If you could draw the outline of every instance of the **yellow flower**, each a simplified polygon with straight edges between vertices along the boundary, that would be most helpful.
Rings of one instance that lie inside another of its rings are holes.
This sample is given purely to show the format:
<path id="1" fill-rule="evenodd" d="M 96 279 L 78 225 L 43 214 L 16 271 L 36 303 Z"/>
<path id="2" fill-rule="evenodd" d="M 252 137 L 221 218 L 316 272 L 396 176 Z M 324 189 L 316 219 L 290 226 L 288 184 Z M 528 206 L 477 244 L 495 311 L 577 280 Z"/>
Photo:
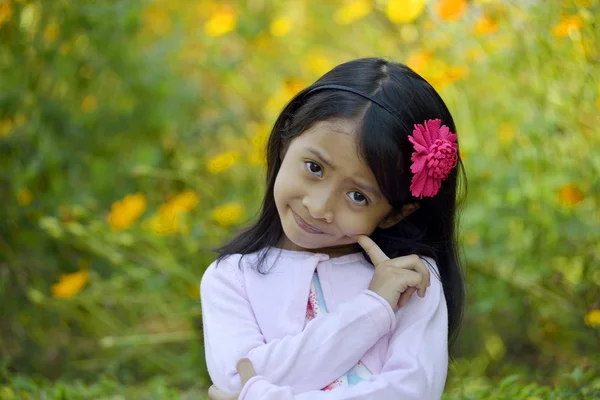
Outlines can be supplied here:
<path id="1" fill-rule="evenodd" d="M 20 206 L 26 206 L 30 204 L 33 200 L 33 195 L 31 191 L 27 188 L 20 190 L 17 194 L 17 202 L 18 202 Z"/>
<path id="2" fill-rule="evenodd" d="M 144 223 L 144 227 L 152 230 L 157 235 L 162 236 L 175 234 L 177 232 L 181 229 L 181 220 L 180 216 L 173 208 L 166 205 L 164 205 L 159 208 L 158 213 L 150 218 L 150 220 Z"/>
<path id="3" fill-rule="evenodd" d="M 425 79 L 438 90 L 467 76 L 470 72 L 468 67 L 455 65 L 456 66 L 449 66 L 442 60 L 434 57 L 433 53 L 427 50 L 421 50 L 410 55 L 407 61 L 407 65 Z"/>
<path id="4" fill-rule="evenodd" d="M 463 78 L 469 74 L 469 69 L 464 66 L 449 66 L 442 60 L 434 57 L 433 53 L 427 50 L 421 50 L 410 55 L 407 61 L 407 65 L 425 79 L 438 90 L 458 80 Z"/>
<path id="5" fill-rule="evenodd" d="M 173 208 L 179 211 L 184 212 L 188 212 L 193 210 L 197 205 L 199 201 L 200 197 L 197 193 L 191 190 L 187 190 L 177 194 L 171 198 L 168 202 Z"/>
<path id="6" fill-rule="evenodd" d="M 386 14 L 389 20 L 395 23 L 407 23 L 414 22 L 418 17 L 422 15 L 425 10 L 427 2 L 426 0 L 388 0 L 386 8 Z"/>
<path id="7" fill-rule="evenodd" d="M 302 79 L 298 78 L 289 78 L 284 81 L 284 85 L 283 87 L 285 94 L 288 99 L 290 99 L 298 93 L 305 87 L 305 83 Z"/>
<path id="8" fill-rule="evenodd" d="M 11 132 L 13 128 L 13 123 L 11 119 L 7 118 L 0 120 L 0 138 L 5 137 L 7 137 Z"/>
<path id="9" fill-rule="evenodd" d="M 97 101 L 96 97 L 92 95 L 87 95 L 84 99 L 81 107 L 84 112 L 91 112 L 97 109 Z"/>
<path id="10" fill-rule="evenodd" d="M 450 84 L 451 83 L 464 78 L 470 73 L 469 68 L 465 66 L 450 66 L 447 70 L 447 75 L 449 79 Z"/>
<path id="11" fill-rule="evenodd" d="M 423 74 L 427 66 L 433 58 L 433 52 L 426 50 L 420 50 L 410 55 L 407 61 L 407 66 L 419 74 Z"/>
<path id="12" fill-rule="evenodd" d="M 583 193 L 576 185 L 572 184 L 568 184 L 561 187 L 558 193 L 558 200 L 560 204 L 566 207 L 572 207 L 577 205 L 583 201 L 584 197 Z"/>
<path id="13" fill-rule="evenodd" d="M 279 113 L 285 104 L 305 86 L 305 82 L 301 79 L 297 78 L 288 78 L 280 86 L 278 91 L 269 98 L 265 106 L 265 114 L 267 115 L 267 119 L 271 119 L 271 117 Z"/>
<path id="14" fill-rule="evenodd" d="M 224 171 L 234 166 L 237 162 L 239 158 L 239 153 L 234 151 L 229 151 L 222 153 L 218 154 L 207 161 L 207 168 L 208 172 L 212 174 L 216 174 Z"/>
<path id="15" fill-rule="evenodd" d="M 204 29 L 206 34 L 212 37 L 217 37 L 225 34 L 235 29 L 237 22 L 237 18 L 236 14 L 231 6 L 225 5 L 217 10 L 204 25 Z"/>
<path id="16" fill-rule="evenodd" d="M 314 74 L 320 76 L 332 69 L 334 65 L 333 61 L 321 52 L 319 51 L 314 51 L 309 54 L 305 63 L 305 68 L 312 72 Z"/>
<path id="17" fill-rule="evenodd" d="M 591 327 L 596 327 L 600 326 L 600 309 L 593 309 L 587 313 L 584 319 L 585 324 Z"/>
<path id="18" fill-rule="evenodd" d="M 579 15 L 574 15 L 570 16 L 563 16 L 558 24 L 552 28 L 552 33 L 555 37 L 559 38 L 563 38 L 569 35 L 570 32 L 580 30 L 583 26 L 583 18 Z"/>
<path id="19" fill-rule="evenodd" d="M 287 17 L 277 17 L 270 25 L 270 31 L 272 35 L 278 37 L 282 37 L 288 34 L 291 30 L 293 24 L 291 18 Z"/>
<path id="20" fill-rule="evenodd" d="M 89 277 L 89 270 L 81 270 L 74 273 L 61 275 L 60 279 L 56 284 L 52 285 L 51 289 L 52 295 L 56 298 L 70 298 L 79 293 L 83 288 L 88 281 Z"/>
<path id="21" fill-rule="evenodd" d="M 251 147 L 251 152 L 249 158 L 249 163 L 252 165 L 266 165 L 266 147 L 268 142 L 269 134 L 270 133 L 268 127 L 263 123 L 257 123 L 252 126 Z"/>
<path id="22" fill-rule="evenodd" d="M 483 16 L 476 21 L 474 28 L 474 34 L 477 36 L 483 36 L 492 33 L 496 32 L 498 29 L 498 25 L 496 21 L 487 16 Z"/>
<path id="23" fill-rule="evenodd" d="M 143 213 L 146 209 L 147 203 L 145 195 L 141 193 L 136 193 L 138 194 L 129 195 L 121 200 L 116 202 L 112 205 L 111 210 L 107 218 L 109 224 L 113 231 L 120 231 L 129 228 Z"/>
<path id="24" fill-rule="evenodd" d="M 236 202 L 229 202 L 215 208 L 211 211 L 212 219 L 222 226 L 228 227 L 239 223 L 243 220 L 244 216 L 244 211 L 243 207 L 240 203 Z"/>
<path id="25" fill-rule="evenodd" d="M 170 199 L 164 204 L 160 206 L 157 214 L 148 221 L 146 226 L 150 228 L 156 235 L 166 235 L 173 234 L 177 232 L 187 233 L 190 228 L 186 225 L 182 224 L 182 214 L 193 210 L 197 205 L 200 198 L 198 194 L 192 190 L 188 190 L 177 194 Z"/>
<path id="26" fill-rule="evenodd" d="M 467 0 L 438 0 L 435 6 L 435 10 L 440 17 L 444 20 L 451 21 L 460 19 L 466 11 L 467 4 Z"/>
<path id="27" fill-rule="evenodd" d="M 498 137 L 501 143 L 506 144 L 510 144 L 513 140 L 515 136 L 515 132 L 514 127 L 510 124 L 506 123 L 501 126 L 498 132 Z"/>
<path id="28" fill-rule="evenodd" d="M 369 0 L 352 0 L 335 12 L 334 17 L 335 22 L 341 25 L 347 25 L 359 20 L 368 15 L 372 10 L 372 2 Z"/>
<path id="29" fill-rule="evenodd" d="M 46 41 L 47 42 L 51 42 L 55 41 L 59 34 L 59 26 L 55 23 L 54 22 L 49 24 L 45 27 L 43 34 L 43 36 Z"/>
<path id="30" fill-rule="evenodd" d="M 0 5 L 0 27 L 11 19 L 13 11 L 11 2 L 9 1 L 7 2 L 2 2 Z"/>

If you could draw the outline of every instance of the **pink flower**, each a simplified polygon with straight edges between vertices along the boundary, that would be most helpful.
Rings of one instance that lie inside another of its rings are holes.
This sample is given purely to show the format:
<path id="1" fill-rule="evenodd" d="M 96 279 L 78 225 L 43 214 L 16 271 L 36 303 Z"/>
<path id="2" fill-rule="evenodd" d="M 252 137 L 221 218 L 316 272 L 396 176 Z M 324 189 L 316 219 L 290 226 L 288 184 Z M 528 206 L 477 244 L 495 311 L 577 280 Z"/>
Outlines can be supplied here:
<path id="1" fill-rule="evenodd" d="M 413 176 L 410 188 L 413 196 L 419 198 L 428 197 L 432 197 L 439 191 L 442 181 L 446 179 L 452 170 L 457 165 L 458 155 L 457 135 L 450 132 L 446 125 L 441 125 L 441 119 L 426 120 L 424 125 L 416 124 L 412 136 L 409 135 L 408 140 L 413 144 L 414 150 L 411 157 L 412 164 L 411 169 Z"/>

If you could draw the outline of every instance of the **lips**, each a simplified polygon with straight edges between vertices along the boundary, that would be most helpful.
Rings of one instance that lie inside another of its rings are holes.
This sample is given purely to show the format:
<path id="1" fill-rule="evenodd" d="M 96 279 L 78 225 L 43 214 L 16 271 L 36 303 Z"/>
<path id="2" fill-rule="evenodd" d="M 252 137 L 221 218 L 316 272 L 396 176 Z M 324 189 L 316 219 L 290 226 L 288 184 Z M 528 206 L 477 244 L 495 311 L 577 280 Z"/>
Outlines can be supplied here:
<path id="1" fill-rule="evenodd" d="M 303 230 L 309 233 L 318 234 L 324 234 L 326 233 L 313 226 L 309 224 L 305 221 L 293 211 L 292 212 L 293 214 L 296 222 L 299 227 Z"/>

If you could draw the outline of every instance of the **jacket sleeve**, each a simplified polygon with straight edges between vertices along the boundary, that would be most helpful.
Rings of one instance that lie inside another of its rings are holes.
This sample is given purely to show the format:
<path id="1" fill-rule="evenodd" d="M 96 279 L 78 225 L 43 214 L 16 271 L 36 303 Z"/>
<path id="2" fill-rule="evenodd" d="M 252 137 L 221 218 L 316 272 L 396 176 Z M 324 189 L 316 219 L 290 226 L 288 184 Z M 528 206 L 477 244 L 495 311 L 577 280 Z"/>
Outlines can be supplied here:
<path id="1" fill-rule="evenodd" d="M 288 386 L 298 392 L 320 389 L 346 372 L 384 335 L 393 330 L 396 321 L 392 309 L 386 301 L 375 293 L 366 290 L 347 303 L 340 305 L 336 311 L 310 321 L 301 332 L 266 343 L 247 297 L 242 272 L 238 266 L 237 257 L 229 257 L 219 263 L 218 268 L 214 263 L 206 270 L 201 282 L 201 295 L 204 341 L 207 368 L 213 384 L 224 393 L 232 394 L 241 391 L 241 380 L 235 366 L 241 358 L 249 358 L 257 373 L 275 385 Z M 344 352 L 339 351 L 339 343 L 344 343 Z"/>
<path id="2" fill-rule="evenodd" d="M 397 323 L 389 345 L 385 363 L 380 373 L 372 375 L 371 379 L 349 387 L 340 387 L 327 392 L 317 390 L 300 392 L 289 386 L 285 387 L 274 385 L 264 377 L 258 375 L 249 380 L 244 387 L 239 399 L 244 400 L 381 400 L 393 399 L 410 400 L 436 400 L 441 398 L 445 384 L 448 365 L 447 327 L 448 321 L 446 304 L 442 286 L 438 279 L 432 276 L 431 285 L 423 299 L 414 295 L 406 305 L 396 313 Z"/>

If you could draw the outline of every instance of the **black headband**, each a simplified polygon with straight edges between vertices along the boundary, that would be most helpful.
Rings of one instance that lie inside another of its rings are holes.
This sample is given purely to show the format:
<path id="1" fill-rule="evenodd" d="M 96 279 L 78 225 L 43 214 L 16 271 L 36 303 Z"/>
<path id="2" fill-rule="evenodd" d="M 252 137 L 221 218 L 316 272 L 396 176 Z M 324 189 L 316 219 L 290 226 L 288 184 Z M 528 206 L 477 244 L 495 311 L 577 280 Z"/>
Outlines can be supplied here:
<path id="1" fill-rule="evenodd" d="M 400 121 L 401 121 L 398 115 L 394 112 L 392 108 L 385 104 L 383 101 L 377 100 L 371 96 L 356 89 L 342 85 L 330 84 L 325 85 L 317 86 L 309 90 L 305 95 L 306 96 L 310 94 L 321 90 L 330 89 L 334 89 L 341 90 L 353 93 L 369 100 L 389 112 L 389 113 Z"/>

